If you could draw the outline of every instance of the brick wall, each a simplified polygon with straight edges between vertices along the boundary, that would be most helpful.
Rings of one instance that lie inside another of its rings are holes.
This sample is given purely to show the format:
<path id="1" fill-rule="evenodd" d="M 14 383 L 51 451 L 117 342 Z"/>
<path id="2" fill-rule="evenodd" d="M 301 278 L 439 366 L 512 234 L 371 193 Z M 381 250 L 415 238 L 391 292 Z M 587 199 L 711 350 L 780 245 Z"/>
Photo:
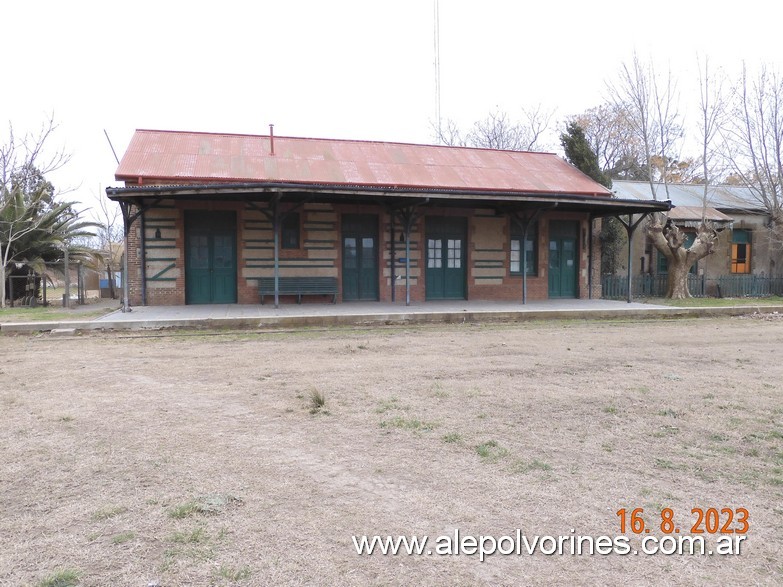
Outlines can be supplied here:
<path id="1" fill-rule="evenodd" d="M 184 220 L 185 210 L 231 210 L 237 213 L 237 299 L 240 304 L 258 304 L 257 279 L 274 275 L 272 225 L 264 210 L 268 210 L 265 204 L 252 205 L 239 202 L 181 202 L 165 201 L 145 213 L 146 262 L 145 267 L 147 281 L 146 302 L 150 305 L 181 305 L 185 303 Z M 399 241 L 403 228 L 398 217 L 394 218 L 394 253 L 392 257 L 392 218 L 388 210 L 379 206 L 330 204 L 306 204 L 295 210 L 300 219 L 300 247 L 296 249 L 280 249 L 280 276 L 317 275 L 342 278 L 341 220 L 344 214 L 373 214 L 378 218 L 379 254 L 378 288 L 380 301 L 391 302 L 393 286 L 397 303 L 405 302 L 405 264 L 397 262 L 392 270 L 392 260 L 405 258 L 405 243 Z M 511 221 L 509 217 L 485 210 L 425 207 L 421 209 L 411 232 L 410 253 L 411 301 L 424 301 L 426 297 L 424 271 L 425 216 L 460 216 L 466 218 L 468 235 L 466 253 L 467 296 L 469 300 L 496 300 L 513 301 L 522 299 L 522 276 L 510 273 L 510 249 Z M 587 247 L 588 215 L 549 212 L 541 215 L 538 221 L 537 242 L 537 275 L 527 277 L 528 300 L 542 300 L 548 297 L 548 224 L 554 220 L 578 221 L 578 297 L 587 298 L 588 251 Z M 141 223 L 136 220 L 129 236 L 130 295 L 132 305 L 141 305 Z M 596 221 L 594 236 L 593 296 L 600 297 L 600 222 Z M 327 298 L 307 296 L 303 301 L 323 303 Z M 282 213 L 292 209 L 283 204 Z"/>

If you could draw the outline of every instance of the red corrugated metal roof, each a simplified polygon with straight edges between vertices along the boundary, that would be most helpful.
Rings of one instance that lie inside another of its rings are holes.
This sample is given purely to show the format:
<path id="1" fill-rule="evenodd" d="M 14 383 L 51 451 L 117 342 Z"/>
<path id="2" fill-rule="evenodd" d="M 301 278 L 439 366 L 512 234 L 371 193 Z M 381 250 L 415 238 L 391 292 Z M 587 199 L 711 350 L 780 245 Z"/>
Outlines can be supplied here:
<path id="1" fill-rule="evenodd" d="M 145 130 L 136 130 L 116 172 L 116 179 L 122 181 L 185 183 L 192 182 L 284 182 L 325 185 L 420 188 L 427 190 L 464 190 L 609 196 L 610 192 L 554 154 L 377 142 L 282 137 L 274 136 L 274 156 L 270 151 L 270 136 Z"/>

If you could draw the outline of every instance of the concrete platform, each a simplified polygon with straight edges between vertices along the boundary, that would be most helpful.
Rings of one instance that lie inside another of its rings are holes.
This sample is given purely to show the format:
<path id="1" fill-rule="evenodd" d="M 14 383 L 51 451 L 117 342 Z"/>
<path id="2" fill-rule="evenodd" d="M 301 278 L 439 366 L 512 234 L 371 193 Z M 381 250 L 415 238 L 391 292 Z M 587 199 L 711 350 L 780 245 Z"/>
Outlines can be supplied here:
<path id="1" fill-rule="evenodd" d="M 561 319 L 631 319 L 718 316 L 751 314 L 756 311 L 783 313 L 783 306 L 743 306 L 700 308 L 684 308 L 607 300 L 569 300 L 530 301 L 526 306 L 520 303 L 479 301 L 450 301 L 417 303 L 410 305 L 373 302 L 333 304 L 285 304 L 276 309 L 271 305 L 241 305 L 237 304 L 135 307 L 129 312 L 116 311 L 95 319 L 70 321 L 9 323 L 0 325 L 0 333 L 20 333 L 71 329 L 75 331 L 160 329 L 165 328 L 246 329 L 320 327 L 331 326 L 482 322 L 498 321 L 509 322 Z"/>

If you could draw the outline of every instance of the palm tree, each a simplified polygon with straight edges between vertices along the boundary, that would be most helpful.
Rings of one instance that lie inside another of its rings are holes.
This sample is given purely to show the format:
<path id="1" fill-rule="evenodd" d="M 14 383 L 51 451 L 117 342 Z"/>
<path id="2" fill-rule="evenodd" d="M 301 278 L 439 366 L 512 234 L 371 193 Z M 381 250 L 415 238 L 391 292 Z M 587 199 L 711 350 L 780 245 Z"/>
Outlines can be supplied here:
<path id="1" fill-rule="evenodd" d="M 45 270 L 45 263 L 59 260 L 66 248 L 71 260 L 94 261 L 98 253 L 88 247 L 77 244 L 77 240 L 94 236 L 91 230 L 96 224 L 81 219 L 74 209 L 75 202 L 56 202 L 51 195 L 51 184 L 46 182 L 30 193 L 23 182 L 12 183 L 11 188 L 0 193 L 0 307 L 5 307 L 7 273 L 13 264 L 20 268 L 26 266 L 40 274 Z"/>

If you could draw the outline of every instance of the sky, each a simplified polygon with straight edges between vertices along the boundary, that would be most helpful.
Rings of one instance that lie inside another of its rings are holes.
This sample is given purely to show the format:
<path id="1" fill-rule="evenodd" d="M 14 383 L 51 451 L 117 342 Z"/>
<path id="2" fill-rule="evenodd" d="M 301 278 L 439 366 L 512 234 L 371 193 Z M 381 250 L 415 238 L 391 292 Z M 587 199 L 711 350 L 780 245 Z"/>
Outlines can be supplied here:
<path id="1" fill-rule="evenodd" d="M 6 119 L 17 135 L 36 131 L 51 114 L 59 126 L 48 147 L 62 148 L 73 155 L 68 165 L 49 178 L 59 190 L 70 189 L 67 197 L 91 206 L 107 186 L 121 185 L 113 179 L 117 165 L 103 130 L 107 132 L 120 158 L 136 129 L 152 129 L 265 134 L 273 122 L 276 135 L 423 143 L 433 143 L 436 112 L 434 0 L 224 0 L 220 2 L 164 0 L 60 1 L 9 0 L 4 6 L 0 28 L 6 50 L 0 86 L 0 141 L 6 141 Z M 706 56 L 733 76 L 744 60 L 751 66 L 767 63 L 783 71 L 783 50 L 778 42 L 783 2 L 746 0 L 740 4 L 696 0 L 647 3 L 616 1 L 439 0 L 440 107 L 442 119 L 451 119 L 465 129 L 497 108 L 516 118 L 523 108 L 539 104 L 554 111 L 558 133 L 565 119 L 607 100 L 606 84 L 635 53 L 671 69 L 679 81 L 685 125 L 698 106 L 696 55 Z M 559 148 L 553 133 L 548 147 Z"/>

